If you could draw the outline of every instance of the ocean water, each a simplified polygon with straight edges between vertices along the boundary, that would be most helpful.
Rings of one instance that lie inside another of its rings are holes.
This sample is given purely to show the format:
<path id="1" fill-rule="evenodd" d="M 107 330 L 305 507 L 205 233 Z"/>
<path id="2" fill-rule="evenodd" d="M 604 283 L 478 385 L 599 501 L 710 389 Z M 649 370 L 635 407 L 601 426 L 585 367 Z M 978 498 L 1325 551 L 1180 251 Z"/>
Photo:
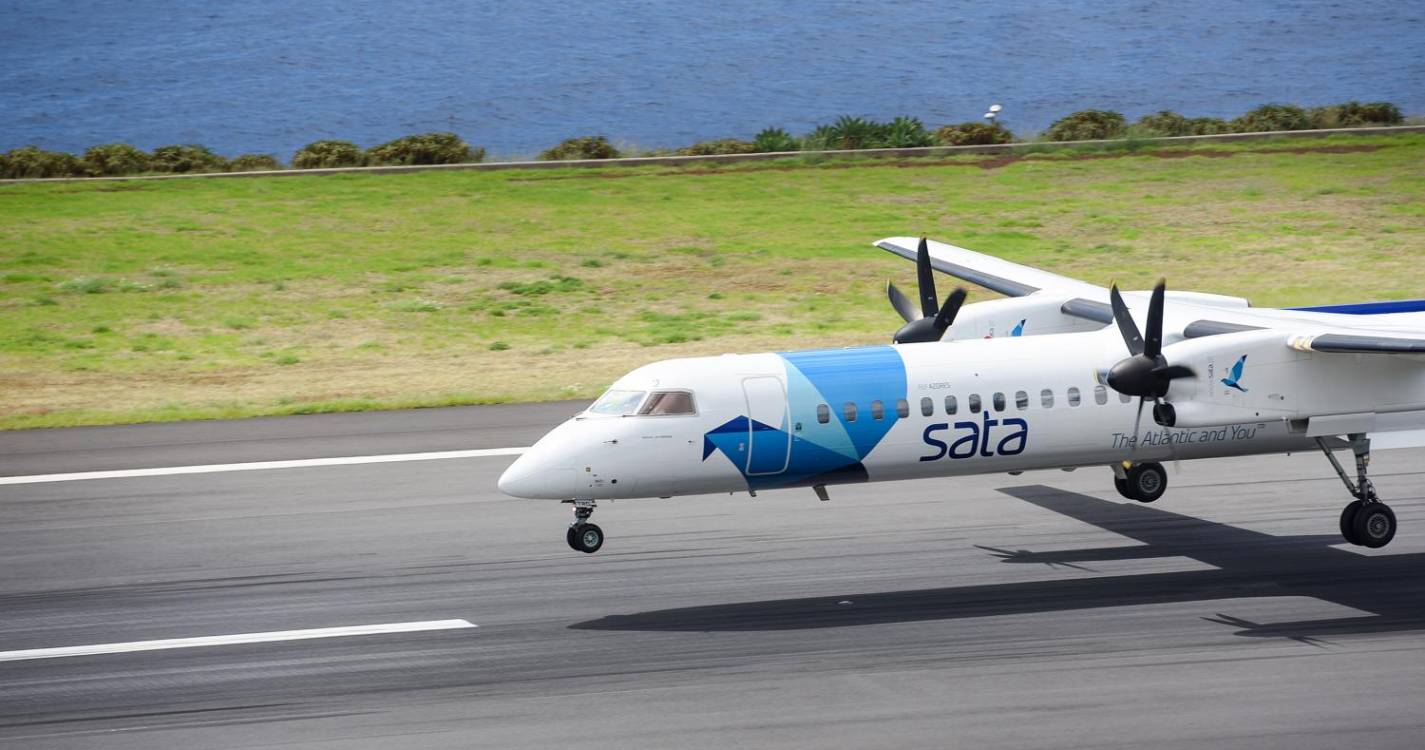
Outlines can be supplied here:
<path id="1" fill-rule="evenodd" d="M 497 156 L 530 155 L 569 136 L 595 134 L 644 147 L 678 146 L 713 137 L 749 137 L 768 125 L 803 133 L 844 113 L 884 119 L 905 113 L 931 126 L 979 119 L 990 102 L 1003 104 L 1003 123 L 1018 131 L 1036 132 L 1066 113 L 1088 107 L 1116 109 L 1132 117 L 1167 107 L 1192 116 L 1232 116 L 1267 101 L 1314 105 L 1354 99 L 1395 101 L 1408 114 L 1425 114 L 1425 3 L 1419 0 L 1158 2 L 1154 0 L 943 2 L 788 2 L 773 0 L 676 3 L 645 0 L 496 2 L 331 0 L 200 3 L 181 0 L 0 0 L 0 151 L 26 144 L 74 151 L 117 140 L 145 147 L 197 141 L 224 153 L 270 152 L 286 160 L 302 143 L 336 137 L 367 146 L 415 131 L 452 130 Z"/>

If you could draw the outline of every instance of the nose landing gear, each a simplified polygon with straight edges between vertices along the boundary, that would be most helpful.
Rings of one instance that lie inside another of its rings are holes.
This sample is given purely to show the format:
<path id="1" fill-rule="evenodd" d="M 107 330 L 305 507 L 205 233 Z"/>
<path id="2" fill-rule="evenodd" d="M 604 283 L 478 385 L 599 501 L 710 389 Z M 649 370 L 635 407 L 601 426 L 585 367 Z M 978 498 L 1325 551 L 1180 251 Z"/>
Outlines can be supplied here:
<path id="1" fill-rule="evenodd" d="M 600 527 L 588 521 L 594 511 L 596 503 L 592 500 L 573 500 L 574 510 L 574 519 L 566 533 L 566 540 L 569 546 L 574 550 L 590 554 L 599 551 L 604 541 L 604 535 Z"/>
<path id="2" fill-rule="evenodd" d="M 1348 435 L 1350 446 L 1355 456 L 1357 480 L 1353 482 L 1335 457 L 1323 438 L 1316 438 L 1317 444 L 1325 454 L 1350 494 L 1357 498 L 1344 508 L 1340 518 L 1340 530 L 1343 537 L 1349 543 L 1370 548 L 1381 548 L 1393 539 L 1397 529 L 1396 517 L 1391 508 L 1380 500 L 1373 485 L 1367 474 L 1367 470 L 1370 459 L 1370 440 L 1364 433 L 1356 433 Z"/>

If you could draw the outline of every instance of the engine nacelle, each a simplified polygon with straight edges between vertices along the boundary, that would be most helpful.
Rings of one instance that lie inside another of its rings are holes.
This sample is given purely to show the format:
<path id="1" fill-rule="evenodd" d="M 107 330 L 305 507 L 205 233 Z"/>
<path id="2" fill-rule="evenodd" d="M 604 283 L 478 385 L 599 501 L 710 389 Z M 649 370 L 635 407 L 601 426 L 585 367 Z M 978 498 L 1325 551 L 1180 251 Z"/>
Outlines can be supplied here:
<path id="1" fill-rule="evenodd" d="M 1297 383 L 1301 374 L 1298 364 L 1302 354 L 1286 346 L 1286 334 L 1280 331 L 1256 330 L 1186 340 L 1164 347 L 1163 354 L 1170 364 L 1189 366 L 1198 376 L 1173 381 L 1165 398 L 1172 408 L 1154 412 L 1155 420 L 1162 424 L 1179 427 L 1207 427 L 1256 421 L 1287 419 L 1298 417 L 1303 406 L 1298 397 Z"/>
<path id="2" fill-rule="evenodd" d="M 1163 354 L 1170 364 L 1190 366 L 1198 377 L 1173 380 L 1165 399 L 1173 406 L 1172 417 L 1176 427 L 1207 427 L 1273 420 L 1301 420 L 1325 416 L 1416 411 L 1425 409 L 1425 367 L 1410 358 L 1393 355 L 1321 353 L 1291 347 L 1292 333 L 1269 329 L 1245 331 L 1185 340 L 1164 347 Z"/>

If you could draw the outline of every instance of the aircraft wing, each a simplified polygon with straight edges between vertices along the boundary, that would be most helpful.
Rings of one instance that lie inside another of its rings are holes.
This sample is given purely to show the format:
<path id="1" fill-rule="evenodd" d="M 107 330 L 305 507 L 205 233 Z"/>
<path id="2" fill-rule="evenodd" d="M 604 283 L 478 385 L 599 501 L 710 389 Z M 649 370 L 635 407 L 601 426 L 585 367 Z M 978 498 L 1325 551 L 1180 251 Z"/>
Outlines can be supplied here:
<path id="1" fill-rule="evenodd" d="M 1011 297 L 1028 296 L 1042 291 L 1065 296 L 1085 296 L 1094 301 L 1107 299 L 1107 288 L 933 240 L 928 240 L 927 244 L 933 269 Z M 912 237 L 891 237 L 875 243 L 877 247 L 914 262 L 919 239 Z"/>
<path id="2" fill-rule="evenodd" d="M 1329 353 L 1382 354 L 1418 354 L 1425 355 L 1425 338 L 1412 338 L 1402 337 L 1392 332 L 1380 333 L 1328 333 L 1317 335 L 1302 335 L 1292 337 L 1287 343 L 1296 350 Z"/>

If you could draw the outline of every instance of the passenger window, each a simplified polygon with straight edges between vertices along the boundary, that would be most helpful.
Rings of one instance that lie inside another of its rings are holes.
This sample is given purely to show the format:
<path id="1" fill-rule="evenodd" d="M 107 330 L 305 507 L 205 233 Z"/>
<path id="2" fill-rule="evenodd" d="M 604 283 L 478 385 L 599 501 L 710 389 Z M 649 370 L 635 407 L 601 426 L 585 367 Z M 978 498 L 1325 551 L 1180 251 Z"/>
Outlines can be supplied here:
<path id="1" fill-rule="evenodd" d="M 1052 389 L 1043 389 L 1041 392 L 1041 404 L 1044 409 L 1052 409 L 1054 405 L 1054 394 Z"/>
<path id="2" fill-rule="evenodd" d="M 845 421 L 850 422 L 855 422 L 857 415 L 857 408 L 854 402 L 847 402 L 844 404 L 843 411 Z"/>
<path id="3" fill-rule="evenodd" d="M 1094 393 L 1095 403 L 1099 405 L 1103 405 L 1107 403 L 1108 399 L 1106 386 L 1101 385 L 1095 386 Z"/>
<path id="4" fill-rule="evenodd" d="M 923 397 L 921 400 L 921 410 L 922 416 L 928 417 L 933 415 L 934 411 L 934 403 L 932 399 L 928 397 Z"/>
<path id="5" fill-rule="evenodd" d="M 1075 387 L 1070 387 L 1067 392 L 1067 399 L 1069 407 L 1078 407 L 1081 401 L 1079 390 Z"/>
<path id="6" fill-rule="evenodd" d="M 955 415 L 958 409 L 956 396 L 951 395 L 945 396 L 945 413 L 948 415 Z"/>
<path id="7" fill-rule="evenodd" d="M 1006 406 L 1006 400 L 1005 395 L 1001 392 L 995 392 L 992 397 L 992 403 L 995 411 L 1003 411 Z"/>
<path id="8" fill-rule="evenodd" d="M 971 394 L 968 398 L 968 406 L 971 413 L 979 413 L 981 409 L 981 399 L 979 394 Z"/>
<path id="9" fill-rule="evenodd" d="M 1132 399 L 1130 395 L 1119 392 L 1118 395 L 1120 402 L 1126 404 L 1131 403 Z"/>
<path id="10" fill-rule="evenodd" d="M 870 405 L 871 411 L 871 415 L 874 420 L 882 420 L 884 417 L 884 405 L 882 401 L 878 400 L 873 400 Z"/>
<path id="11" fill-rule="evenodd" d="M 1029 394 L 1025 391 L 1018 391 L 1016 394 L 1016 408 L 1021 411 L 1029 409 Z"/>
<path id="12" fill-rule="evenodd" d="M 816 409 L 816 414 L 818 423 L 823 424 L 828 424 L 830 417 L 830 411 L 828 405 L 824 404 L 819 404 Z"/>
<path id="13" fill-rule="evenodd" d="M 909 415 L 909 405 L 907 399 L 899 399 L 897 402 L 897 414 L 899 418 L 907 418 Z"/>
<path id="14" fill-rule="evenodd" d="M 638 412 L 639 415 L 692 415 L 696 413 L 691 392 L 685 391 L 670 391 L 668 392 L 654 392 L 643 405 Z"/>

